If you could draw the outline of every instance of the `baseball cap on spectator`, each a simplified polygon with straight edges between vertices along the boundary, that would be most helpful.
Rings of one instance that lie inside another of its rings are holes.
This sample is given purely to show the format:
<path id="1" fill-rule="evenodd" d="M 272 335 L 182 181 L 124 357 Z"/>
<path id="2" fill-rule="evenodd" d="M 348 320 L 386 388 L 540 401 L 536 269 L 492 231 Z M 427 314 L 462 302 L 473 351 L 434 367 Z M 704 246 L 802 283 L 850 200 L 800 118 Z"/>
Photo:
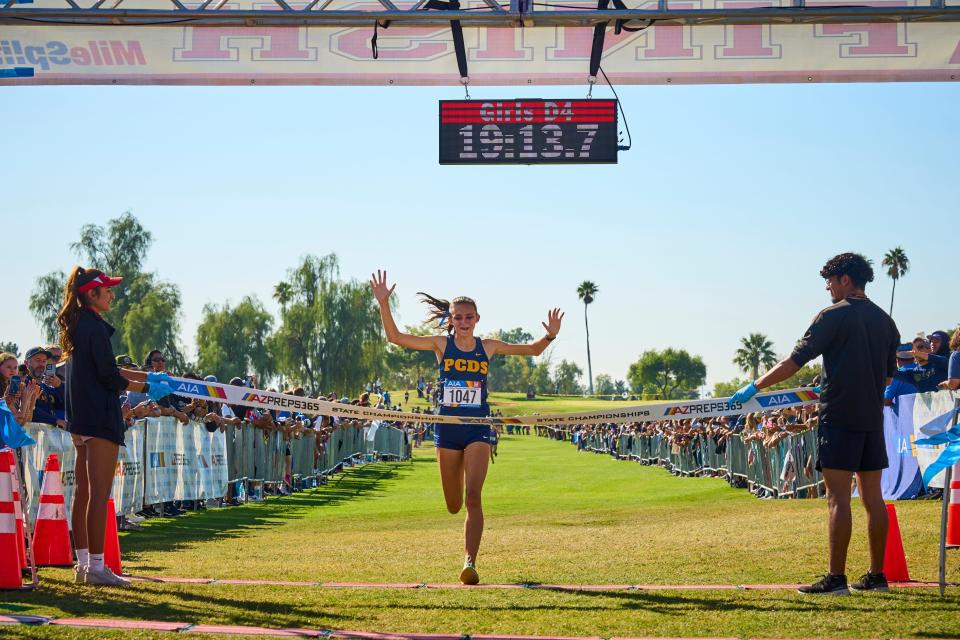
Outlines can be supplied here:
<path id="1" fill-rule="evenodd" d="M 236 386 L 240 386 L 244 385 L 244 381 L 242 378 L 238 377 L 233 377 L 228 384 Z"/>
<path id="2" fill-rule="evenodd" d="M 910 343 L 905 343 L 898 346 L 896 356 L 897 360 L 901 361 L 910 362 L 914 361 L 913 349 L 913 345 Z"/>
<path id="3" fill-rule="evenodd" d="M 206 376 L 203 379 L 204 382 L 210 382 L 217 383 L 218 381 L 217 377 L 211 374 Z"/>
<path id="4" fill-rule="evenodd" d="M 137 368 L 139 365 L 133 361 L 132 356 L 125 354 L 116 356 L 116 362 L 117 366 L 126 367 L 130 367 Z"/>
<path id="5" fill-rule="evenodd" d="M 340 397 L 339 403 L 345 404 L 349 404 L 351 403 L 350 398 L 346 397 L 342 397 L 341 399 Z"/>
<path id="6" fill-rule="evenodd" d="M 934 353 L 942 356 L 949 357 L 950 350 L 949 347 L 950 338 L 946 331 L 941 330 L 937 330 L 928 335 L 927 337 L 931 342 L 935 340 L 938 341 L 937 349 Z"/>
<path id="7" fill-rule="evenodd" d="M 48 358 L 52 357 L 52 353 L 43 347 L 37 346 L 26 351 L 24 358 L 25 360 L 29 359 L 39 354 L 45 354 Z"/>
<path id="8" fill-rule="evenodd" d="M 87 269 L 78 275 L 76 281 L 78 293 L 85 293 L 100 287 L 114 287 L 121 283 L 123 279 L 122 277 L 114 277 L 108 276 L 101 271 L 93 269 Z"/>

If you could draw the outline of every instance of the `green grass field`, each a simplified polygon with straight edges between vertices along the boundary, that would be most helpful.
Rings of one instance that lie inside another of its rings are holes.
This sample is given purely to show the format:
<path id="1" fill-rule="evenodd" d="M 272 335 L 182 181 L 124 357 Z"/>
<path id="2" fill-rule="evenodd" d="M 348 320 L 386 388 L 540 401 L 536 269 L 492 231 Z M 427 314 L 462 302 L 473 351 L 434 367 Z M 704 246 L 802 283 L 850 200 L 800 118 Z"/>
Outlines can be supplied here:
<path id="1" fill-rule="evenodd" d="M 69 570 L 44 568 L 39 592 L 2 594 L 0 612 L 61 617 L 105 617 L 246 625 L 401 632 L 591 636 L 888 637 L 960 637 L 960 592 L 953 586 L 942 600 L 935 589 L 915 589 L 813 600 L 791 591 L 623 591 L 594 593 L 520 589 L 508 590 L 341 589 L 309 587 L 139 583 L 127 590 L 75 587 Z M 811 580 L 825 568 L 825 506 L 823 500 L 761 501 L 716 479 L 678 479 L 663 470 L 573 450 L 568 443 L 518 436 L 504 438 L 484 494 L 487 527 L 478 565 L 484 583 L 693 584 L 791 583 Z M 320 489 L 262 503 L 146 522 L 144 531 L 121 535 L 125 570 L 136 575 L 285 580 L 455 583 L 462 559 L 462 515 L 449 515 L 444 509 L 432 447 L 424 447 L 410 463 L 377 463 L 351 470 Z M 897 504 L 912 578 L 935 580 L 939 502 L 915 501 Z M 0 629 L 24 637 L 165 638 L 170 634 L 150 631 L 108 632 L 49 627 Z M 849 572 L 856 577 L 866 566 L 865 519 L 856 511 Z M 951 551 L 949 580 L 960 581 L 960 556 Z"/>

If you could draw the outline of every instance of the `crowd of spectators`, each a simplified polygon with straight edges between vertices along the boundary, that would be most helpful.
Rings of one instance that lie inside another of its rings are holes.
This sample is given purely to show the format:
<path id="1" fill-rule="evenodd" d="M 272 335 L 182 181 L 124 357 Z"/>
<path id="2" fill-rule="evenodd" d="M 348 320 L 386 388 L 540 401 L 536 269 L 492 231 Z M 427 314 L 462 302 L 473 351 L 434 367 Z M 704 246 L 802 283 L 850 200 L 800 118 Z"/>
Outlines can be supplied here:
<path id="1" fill-rule="evenodd" d="M 794 409 L 784 409 L 738 416 L 659 421 L 618 425 L 579 425 L 562 429 L 536 427 L 538 435 L 568 439 L 582 450 L 591 436 L 604 438 L 615 456 L 620 436 L 661 436 L 678 452 L 705 437 L 722 453 L 731 435 L 739 435 L 743 441 L 773 448 L 786 437 L 816 428 L 818 418 L 816 404 Z M 138 418 L 170 416 L 184 424 L 193 423 L 211 432 L 246 423 L 264 432 L 280 432 L 288 443 L 291 439 L 314 438 L 316 459 L 320 458 L 333 430 L 339 426 L 338 418 L 259 409 L 171 395 L 154 402 L 145 393 L 126 392 L 119 397 L 125 422 L 131 426 Z M 20 362 L 14 353 L 0 353 L 0 397 L 19 423 L 37 422 L 65 429 L 65 378 L 59 345 L 31 347 Z M 885 404 L 896 409 L 900 395 L 960 388 L 960 327 L 951 334 L 938 330 L 900 346 L 897 355 L 898 369 L 885 394 Z M 402 403 L 394 402 L 378 379 L 365 385 L 365 391 L 353 399 L 333 392 L 321 397 L 329 401 L 401 411 L 409 405 L 410 393 L 405 391 Z M 128 355 L 117 356 L 117 366 L 129 369 L 141 369 L 158 373 L 166 371 L 166 358 L 161 350 L 153 350 L 147 354 L 142 367 Z M 428 408 L 414 407 L 409 411 L 427 416 L 439 412 L 439 385 L 419 379 L 417 385 L 417 396 L 428 400 Z M 419 447 L 430 434 L 429 422 L 407 423 L 389 423 L 405 430 L 411 443 Z M 256 375 L 230 378 L 230 385 L 258 388 Z M 217 383 L 217 377 L 187 371 L 179 377 Z M 507 435 L 530 434 L 530 426 L 505 424 Z M 279 492 L 290 492 L 290 448 L 287 444 L 286 478 Z M 304 387 L 282 388 L 285 394 L 306 396 Z M 168 505 L 163 514 L 179 514 L 177 505 Z M 236 502 L 229 494 L 224 500 L 228 504 Z"/>
<path id="2" fill-rule="evenodd" d="M 145 393 L 125 391 L 118 398 L 126 426 L 131 428 L 137 419 L 168 416 L 185 425 L 193 424 L 212 433 L 247 424 L 267 435 L 279 431 L 285 442 L 285 479 L 277 488 L 278 493 L 286 494 L 292 491 L 290 442 L 295 439 L 314 439 L 314 467 L 322 456 L 334 430 L 341 426 L 341 419 L 329 416 L 308 416 L 301 413 L 253 408 L 172 394 L 155 401 Z M 64 392 L 66 376 L 59 346 L 34 347 L 26 351 L 21 363 L 13 352 L 0 353 L 0 397 L 20 425 L 32 422 L 66 430 Z M 143 518 L 159 516 L 178 516 L 186 509 L 203 509 L 213 502 L 221 506 L 241 504 L 232 487 L 227 495 L 215 501 L 192 501 L 151 506 L 121 522 L 125 529 L 135 529 Z M 366 391 L 354 399 L 331 392 L 319 398 L 333 402 L 400 411 L 403 407 L 399 403 L 391 405 L 391 396 L 378 381 L 366 385 Z M 142 367 L 129 355 L 118 355 L 115 362 L 120 368 L 159 373 L 167 372 L 165 353 L 155 349 L 147 354 Z M 398 421 L 386 423 L 403 429 L 411 442 L 419 447 L 423 442 L 429 427 L 422 423 L 403 423 Z M 258 388 L 256 375 L 230 378 L 230 385 Z M 215 375 L 201 376 L 195 372 L 189 371 L 169 375 L 206 382 L 219 382 Z M 306 397 L 305 388 L 299 386 L 268 390 Z M 370 423 L 349 421 L 350 425 L 365 425 Z M 421 412 L 428 416 L 434 409 L 428 408 Z M 409 401 L 409 393 L 405 393 L 404 404 Z M 415 407 L 412 412 L 421 413 L 420 407 Z"/>
<path id="3" fill-rule="evenodd" d="M 673 419 L 627 424 L 575 425 L 561 428 L 537 427 L 538 435 L 569 441 L 581 451 L 590 448 L 588 443 L 600 441 L 604 444 L 599 450 L 614 456 L 618 455 L 618 442 L 624 437 L 659 436 L 669 444 L 672 452 L 677 453 L 707 441 L 717 455 L 723 455 L 731 436 L 739 436 L 743 443 L 774 450 L 786 438 L 816 429 L 818 422 L 818 405 L 812 405 L 738 415 L 677 420 Z M 897 353 L 897 370 L 885 392 L 885 405 L 896 409 L 899 396 L 945 389 L 960 389 L 960 327 L 950 335 L 943 331 L 937 331 L 900 346 Z M 812 453 L 797 461 L 808 477 L 813 475 L 814 458 Z M 762 487 L 751 486 L 751 490 L 760 497 L 770 497 Z M 678 475 L 684 472 L 670 467 L 671 472 Z M 820 380 L 816 379 L 809 386 L 817 386 Z"/>

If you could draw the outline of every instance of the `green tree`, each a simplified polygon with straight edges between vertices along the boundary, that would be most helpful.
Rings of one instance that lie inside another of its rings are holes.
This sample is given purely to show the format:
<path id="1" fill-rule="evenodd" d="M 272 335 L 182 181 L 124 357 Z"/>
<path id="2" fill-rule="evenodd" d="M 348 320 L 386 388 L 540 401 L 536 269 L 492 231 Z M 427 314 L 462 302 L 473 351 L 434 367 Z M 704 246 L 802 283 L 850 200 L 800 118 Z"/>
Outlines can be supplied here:
<path id="1" fill-rule="evenodd" d="M 789 378 L 768 388 L 768 390 L 778 390 L 795 388 L 811 384 L 817 376 L 822 376 L 822 365 L 818 363 L 810 364 L 804 366 Z"/>
<path id="2" fill-rule="evenodd" d="M 179 317 L 178 311 L 181 305 L 179 289 L 174 285 L 167 283 L 159 283 L 147 289 L 135 306 L 130 307 L 123 318 L 121 326 L 125 352 L 138 361 L 146 356 L 149 351 L 158 348 L 164 352 L 166 368 L 172 371 L 185 371 L 186 363 L 182 352 L 178 347 Z"/>
<path id="3" fill-rule="evenodd" d="M 256 298 L 247 295 L 235 307 L 226 302 L 222 305 L 208 304 L 203 307 L 203 316 L 197 330 L 198 367 L 205 374 L 214 374 L 221 380 L 228 380 L 232 377 L 256 373 L 259 380 L 265 381 L 275 374 L 276 368 L 269 339 L 274 319 Z"/>
<path id="4" fill-rule="evenodd" d="M 533 358 L 528 356 L 505 356 L 492 359 L 489 364 L 488 386 L 491 391 L 512 391 L 521 392 L 525 391 L 529 383 L 534 364 Z M 511 330 L 499 330 L 487 337 L 513 344 L 523 344 L 532 342 L 534 338 L 530 333 L 519 327 Z"/>
<path id="5" fill-rule="evenodd" d="M 658 398 L 669 399 L 687 396 L 695 392 L 698 387 L 704 384 L 706 376 L 706 366 L 700 356 L 692 356 L 684 350 L 668 348 L 662 351 L 652 350 L 644 352 L 637 361 L 630 365 L 627 377 L 633 389 L 655 388 Z"/>
<path id="6" fill-rule="evenodd" d="M 587 313 L 588 306 L 594 301 L 599 289 L 593 281 L 583 281 L 577 288 L 578 298 L 584 302 L 584 311 L 586 334 L 587 347 L 588 367 L 589 393 L 593 395 L 593 385 L 592 366 L 590 350 L 589 333 L 589 329 Z"/>
<path id="7" fill-rule="evenodd" d="M 281 308 L 281 319 L 286 315 L 286 309 L 287 305 L 291 300 L 293 296 L 293 289 L 289 282 L 282 281 L 274 286 L 273 298 L 277 301 Z"/>
<path id="8" fill-rule="evenodd" d="M 598 395 L 607 396 L 615 394 L 616 388 L 614 382 L 611 376 L 607 374 L 598 374 L 596 381 L 596 392 Z"/>
<path id="9" fill-rule="evenodd" d="M 529 382 L 533 387 L 536 394 L 550 394 L 555 392 L 556 388 L 556 384 L 551 373 L 551 368 L 549 360 L 545 360 L 536 364 L 531 371 Z"/>
<path id="10" fill-rule="evenodd" d="M 584 391 L 580 381 L 583 371 L 574 363 L 566 360 L 562 360 L 557 366 L 555 371 L 554 380 L 557 392 L 562 395 L 579 395 Z"/>
<path id="11" fill-rule="evenodd" d="M 764 335 L 760 333 L 751 333 L 747 336 L 740 339 L 741 347 L 736 350 L 733 361 L 743 372 L 752 374 L 752 380 L 756 380 L 759 374 L 760 367 L 771 368 L 777 361 L 776 355 L 773 349 L 773 343 Z"/>
<path id="12" fill-rule="evenodd" d="M 909 269 L 909 260 L 904 251 L 901 247 L 898 246 L 887 252 L 882 260 L 882 266 L 887 268 L 886 274 L 893 280 L 893 285 L 891 293 L 890 314 L 892 317 L 892 312 L 897 281 L 907 273 Z"/>
<path id="13" fill-rule="evenodd" d="M 437 373 L 437 363 L 435 353 L 431 351 L 412 350 L 390 344 L 386 346 L 384 374 L 379 377 L 387 389 L 413 389 L 421 376 L 427 379 L 435 378 Z M 406 326 L 403 331 L 413 335 L 424 336 L 435 335 L 435 330 L 426 324 L 416 326 Z"/>
<path id="14" fill-rule="evenodd" d="M 78 256 L 85 266 L 123 277 L 124 283 L 115 290 L 116 296 L 111 309 L 105 317 L 117 330 L 112 339 L 115 353 L 128 353 L 135 358 L 143 358 L 148 350 L 155 348 L 163 350 L 168 359 L 168 369 L 177 370 L 184 362 L 178 340 L 179 330 L 180 296 L 178 288 L 172 284 L 159 281 L 154 273 L 142 271 L 153 237 L 129 211 L 119 217 L 109 220 L 105 226 L 87 224 L 81 227 L 78 241 L 71 243 L 70 248 Z M 39 277 L 30 298 L 29 307 L 45 336 L 50 341 L 55 341 L 57 332 L 55 319 L 63 300 L 63 293 L 66 275 L 62 270 Z M 127 327 L 127 318 L 131 311 L 145 303 L 152 307 L 148 310 L 138 310 L 131 322 L 136 326 Z M 144 316 L 150 316 L 150 323 L 144 321 Z"/>
<path id="15" fill-rule="evenodd" d="M 747 384 L 749 381 L 738 378 L 735 378 L 729 381 L 715 383 L 712 394 L 713 398 L 726 398 L 731 396 L 738 390 Z"/>
<path id="16" fill-rule="evenodd" d="M 21 355 L 17 343 L 11 342 L 0 342 L 0 352 L 11 353 L 19 359 Z"/>
<path id="17" fill-rule="evenodd" d="M 614 382 L 615 387 L 614 391 L 617 396 L 622 396 L 628 392 L 628 387 L 626 381 L 619 379 Z"/>
<path id="18" fill-rule="evenodd" d="M 28 305 L 31 312 L 40 327 L 44 340 L 51 343 L 58 341 L 58 329 L 56 320 L 64 298 L 64 293 L 67 276 L 63 271 L 55 271 L 38 278 L 33 291 L 30 296 Z"/>
<path id="19" fill-rule="evenodd" d="M 338 260 L 334 253 L 321 257 L 307 255 L 297 267 L 289 270 L 287 281 L 291 285 L 292 293 L 284 318 L 272 342 L 279 359 L 279 370 L 290 380 L 298 381 L 315 394 L 320 392 L 352 393 L 362 388 L 363 384 L 384 371 L 387 353 L 378 307 L 366 282 L 340 280 Z"/>

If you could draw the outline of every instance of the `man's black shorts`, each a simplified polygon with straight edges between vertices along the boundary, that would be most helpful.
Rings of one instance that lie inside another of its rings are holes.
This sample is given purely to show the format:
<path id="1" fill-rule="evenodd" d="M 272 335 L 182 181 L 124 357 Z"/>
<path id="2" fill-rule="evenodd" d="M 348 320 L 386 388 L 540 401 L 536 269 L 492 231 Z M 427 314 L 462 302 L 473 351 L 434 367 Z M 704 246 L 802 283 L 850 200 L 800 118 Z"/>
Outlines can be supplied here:
<path id="1" fill-rule="evenodd" d="M 817 440 L 818 458 L 816 467 L 819 472 L 824 468 L 850 471 L 854 472 L 883 470 L 889 466 L 883 431 L 854 431 L 821 425 L 817 429 Z"/>

